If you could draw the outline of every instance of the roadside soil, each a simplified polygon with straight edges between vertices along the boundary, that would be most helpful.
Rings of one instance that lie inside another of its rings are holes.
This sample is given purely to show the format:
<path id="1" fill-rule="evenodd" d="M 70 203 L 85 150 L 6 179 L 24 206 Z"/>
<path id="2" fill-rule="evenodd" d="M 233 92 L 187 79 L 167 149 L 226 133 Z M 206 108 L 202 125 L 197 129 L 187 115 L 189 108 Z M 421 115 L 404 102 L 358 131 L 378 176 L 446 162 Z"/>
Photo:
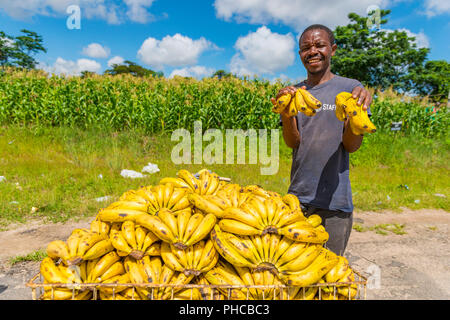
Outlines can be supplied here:
<path id="1" fill-rule="evenodd" d="M 354 269 L 368 279 L 366 290 L 361 290 L 361 297 L 370 300 L 450 300 L 450 250 L 448 250 L 450 235 L 450 212 L 432 209 L 412 210 L 404 208 L 401 212 L 386 211 L 378 212 L 354 212 L 354 225 L 361 226 L 363 231 L 352 231 L 345 255 Z M 52 224 L 35 221 L 22 225 L 10 226 L 7 231 L 0 232 L 0 300 L 32 300 L 31 289 L 25 285 L 31 278 L 39 272 L 39 262 L 22 262 L 11 265 L 10 258 L 26 255 L 40 249 L 44 249 L 49 242 L 57 239 L 66 240 L 74 228 L 88 227 L 92 218 L 84 220 Z M 379 234 L 374 227 L 383 225 L 388 228 L 396 225 L 406 234 L 399 234 L 384 230 L 386 234 Z"/>

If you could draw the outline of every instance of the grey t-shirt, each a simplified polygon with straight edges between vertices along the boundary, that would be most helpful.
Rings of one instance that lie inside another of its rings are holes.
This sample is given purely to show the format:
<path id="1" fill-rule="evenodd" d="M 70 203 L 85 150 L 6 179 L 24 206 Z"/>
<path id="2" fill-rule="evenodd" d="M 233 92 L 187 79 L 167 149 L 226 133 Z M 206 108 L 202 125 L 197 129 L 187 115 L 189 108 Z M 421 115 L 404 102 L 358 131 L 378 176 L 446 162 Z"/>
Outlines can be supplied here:
<path id="1" fill-rule="evenodd" d="M 299 112 L 296 117 L 301 141 L 299 147 L 293 150 L 293 154 L 291 170 L 291 181 L 288 192 L 297 196 L 302 204 L 306 204 L 323 209 L 349 212 L 353 212 L 353 206 L 349 173 L 349 153 L 343 148 L 342 138 L 344 123 L 337 119 L 335 113 L 335 96 L 341 92 L 351 92 L 357 86 L 363 87 L 359 81 L 335 75 L 331 80 L 313 87 L 309 87 L 303 82 L 296 85 L 296 87 L 305 86 L 308 91 L 322 103 L 322 107 L 318 109 L 315 116 L 309 117 Z"/>

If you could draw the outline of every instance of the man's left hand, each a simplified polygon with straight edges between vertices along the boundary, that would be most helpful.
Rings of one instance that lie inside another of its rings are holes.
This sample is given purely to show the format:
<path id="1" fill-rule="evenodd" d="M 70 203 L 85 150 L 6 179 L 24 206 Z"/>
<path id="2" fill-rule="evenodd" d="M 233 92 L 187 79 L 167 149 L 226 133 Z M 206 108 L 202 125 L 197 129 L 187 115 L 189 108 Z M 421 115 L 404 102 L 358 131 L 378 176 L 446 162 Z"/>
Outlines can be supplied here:
<path id="1" fill-rule="evenodd" d="M 359 107 L 362 103 L 362 107 L 364 111 L 367 111 L 367 109 L 370 105 L 372 102 L 372 96 L 369 91 L 364 88 L 360 87 L 355 87 L 352 92 L 353 99 L 354 98 L 359 100 L 357 100 L 357 104 Z"/>

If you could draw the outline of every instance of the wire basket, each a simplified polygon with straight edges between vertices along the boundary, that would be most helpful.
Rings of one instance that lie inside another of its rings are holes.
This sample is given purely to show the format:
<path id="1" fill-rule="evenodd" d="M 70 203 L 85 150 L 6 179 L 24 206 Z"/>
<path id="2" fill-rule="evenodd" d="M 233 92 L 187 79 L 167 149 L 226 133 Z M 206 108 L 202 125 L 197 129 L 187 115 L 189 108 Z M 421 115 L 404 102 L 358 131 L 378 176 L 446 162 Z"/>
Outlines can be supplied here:
<path id="1" fill-rule="evenodd" d="M 74 283 L 70 284 L 52 283 L 44 283 L 40 273 L 36 274 L 25 286 L 31 288 L 32 300 L 42 300 L 44 295 L 44 289 L 50 290 L 50 299 L 55 300 L 54 293 L 56 289 L 66 288 L 72 290 L 72 300 L 74 300 L 78 292 L 83 292 L 87 290 L 92 291 L 92 296 L 89 300 L 97 300 L 99 297 L 99 289 L 108 287 L 112 289 L 112 297 L 114 300 L 116 293 L 116 288 L 121 287 L 132 288 L 132 292 L 131 299 L 138 298 L 137 289 L 146 289 L 151 293 L 147 296 L 148 300 L 157 300 L 155 292 L 165 289 L 166 294 L 164 300 L 172 300 L 176 299 L 176 293 L 182 290 L 190 290 L 190 299 L 188 294 L 183 297 L 187 300 L 194 300 L 194 290 L 197 289 L 202 292 L 202 300 L 218 300 L 217 295 L 221 294 L 222 299 L 229 300 L 238 300 L 233 298 L 233 290 L 240 290 L 245 292 L 246 300 L 254 300 L 250 295 L 250 289 L 259 290 L 262 294 L 262 300 L 291 300 L 290 292 L 295 291 L 297 299 L 304 300 L 306 292 L 310 288 L 317 288 L 317 292 L 315 298 L 319 300 L 330 299 L 334 300 L 338 298 L 349 300 L 366 300 L 367 278 L 357 271 L 353 269 L 355 276 L 355 281 L 350 282 L 318 283 L 305 287 L 298 288 L 292 286 L 280 285 L 234 285 L 176 284 L 161 284 L 143 283 L 139 284 L 131 283 L 122 284 L 108 283 Z M 338 294 L 338 289 L 347 287 L 348 297 Z M 352 298 L 350 287 L 356 289 L 356 294 Z M 269 297 L 265 296 L 269 292 Z"/>

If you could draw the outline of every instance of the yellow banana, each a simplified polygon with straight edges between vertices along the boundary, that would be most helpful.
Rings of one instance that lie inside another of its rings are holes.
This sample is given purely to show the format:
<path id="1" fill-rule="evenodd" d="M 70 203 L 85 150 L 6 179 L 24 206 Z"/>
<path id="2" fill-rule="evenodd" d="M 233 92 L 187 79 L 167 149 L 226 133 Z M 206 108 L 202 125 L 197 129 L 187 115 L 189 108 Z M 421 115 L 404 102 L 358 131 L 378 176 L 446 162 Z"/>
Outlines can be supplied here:
<path id="1" fill-rule="evenodd" d="M 276 100 L 276 105 L 273 106 L 272 111 L 276 113 L 281 113 L 290 103 L 292 98 L 291 94 L 285 94 L 281 96 Z"/>
<path id="2" fill-rule="evenodd" d="M 238 237 L 231 233 L 224 232 L 223 235 L 224 233 L 225 238 L 230 245 L 243 257 L 256 265 L 262 261 L 262 260 L 259 256 L 259 254 L 255 256 L 254 252 L 256 251 L 252 242 L 247 240 L 242 237 Z"/>
<path id="3" fill-rule="evenodd" d="M 141 200 L 145 202 L 143 203 L 148 205 L 148 209 L 147 210 L 150 214 L 154 214 L 158 211 L 160 207 L 153 191 L 153 186 L 143 186 L 135 191 L 135 195 L 139 196 Z"/>
<path id="4" fill-rule="evenodd" d="M 215 214 L 218 218 L 222 218 L 223 210 L 214 203 L 205 199 L 205 197 L 200 195 L 196 193 L 191 193 L 187 195 L 189 202 L 195 207 L 201 210 L 202 212 L 207 213 L 211 213 Z"/>
<path id="5" fill-rule="evenodd" d="M 336 104 L 336 116 L 341 122 L 347 118 L 348 118 L 350 122 L 350 128 L 355 135 L 362 135 L 365 133 L 372 133 L 376 132 L 376 128 L 368 116 L 367 112 L 362 109 L 363 105 L 357 106 L 357 99 L 353 98 L 351 93 L 346 92 L 342 92 L 337 95 L 335 100 Z M 343 114 L 341 113 L 345 113 L 345 118 Z"/>
<path id="6" fill-rule="evenodd" d="M 204 216 L 203 215 L 199 213 L 194 213 L 190 218 L 186 226 L 186 227 L 182 240 L 183 243 L 187 243 L 186 242 L 192 235 L 202 222 L 202 221 L 204 218 Z"/>
<path id="7" fill-rule="evenodd" d="M 314 228 L 318 226 L 322 223 L 322 219 L 319 215 L 315 214 L 311 214 L 307 219 L 307 220 L 311 225 Z"/>
<path id="8" fill-rule="evenodd" d="M 224 210 L 222 218 L 225 219 L 231 219 L 236 220 L 248 225 L 257 229 L 263 229 L 263 226 L 261 226 L 258 217 L 240 208 L 232 207 L 230 207 Z"/>
<path id="9" fill-rule="evenodd" d="M 316 245 L 312 244 L 305 249 L 300 255 L 284 264 L 284 265 L 278 267 L 277 269 L 281 272 L 289 273 L 293 272 L 297 272 L 303 270 L 309 266 L 318 256 L 322 250 L 322 245 Z"/>
<path id="10" fill-rule="evenodd" d="M 285 283 L 290 286 L 299 286 L 303 287 L 311 285 L 317 282 L 330 270 L 337 264 L 338 260 L 337 256 L 332 252 L 322 247 L 322 251 L 319 255 L 309 266 L 302 270 L 298 272 L 294 272 L 287 274 L 280 273 L 280 276 Z"/>
<path id="11" fill-rule="evenodd" d="M 255 228 L 249 225 L 236 220 L 228 219 L 221 219 L 218 224 L 222 230 L 235 234 L 243 236 L 247 235 L 250 236 L 257 235 L 261 235 L 262 231 Z"/>
<path id="12" fill-rule="evenodd" d="M 282 197 L 283 202 L 287 204 L 291 210 L 301 210 L 300 202 L 297 196 L 296 196 L 292 194 L 287 194 Z"/>
<path id="13" fill-rule="evenodd" d="M 71 283 L 67 277 L 60 271 L 52 259 L 48 257 L 46 257 L 41 261 L 40 266 L 40 273 L 43 277 L 48 283 Z"/>
<path id="14" fill-rule="evenodd" d="M 288 106 L 288 114 L 291 118 L 292 117 L 296 115 L 297 115 L 298 111 L 296 105 L 295 99 L 291 99 L 291 100 Z"/>
<path id="15" fill-rule="evenodd" d="M 126 284 L 131 283 L 129 274 L 125 272 L 124 273 L 111 277 L 101 282 L 102 283 L 97 287 L 99 289 L 100 293 L 109 294 L 113 295 L 113 292 L 115 296 L 119 293 L 124 291 L 128 288 L 133 289 L 127 286 L 119 286 L 118 284 Z M 101 284 L 113 284 L 117 284 L 116 285 L 112 287 L 110 286 L 102 286 Z M 122 266 L 123 270 L 125 270 L 123 266 L 123 263 Z"/>
<path id="16" fill-rule="evenodd" d="M 170 197 L 167 202 L 166 207 L 173 211 L 174 211 L 173 208 L 182 198 L 186 197 L 186 189 L 184 188 L 174 187 L 172 193 L 171 191 Z M 181 208 L 182 207 L 176 207 L 177 210 L 182 209 L 186 208 L 185 207 Z M 185 202 L 188 204 L 186 207 L 189 205 L 189 201 Z"/>
<path id="17" fill-rule="evenodd" d="M 88 281 L 92 282 L 96 282 L 98 277 L 99 277 L 115 263 L 119 261 L 121 257 L 114 251 L 112 251 L 100 258 L 88 275 Z"/>
<path id="18" fill-rule="evenodd" d="M 209 185 L 205 192 L 206 195 L 211 195 L 215 193 L 219 187 L 220 181 L 219 176 L 215 173 L 211 173 L 210 176 L 210 180 Z"/>
<path id="19" fill-rule="evenodd" d="M 98 242 L 91 247 L 82 257 L 83 260 L 91 260 L 99 258 L 108 253 L 114 250 L 114 247 L 110 239 L 105 239 Z"/>
<path id="20" fill-rule="evenodd" d="M 145 255 L 152 256 L 160 256 L 161 252 L 161 242 L 156 242 L 158 243 L 153 243 L 144 253 Z"/>
<path id="21" fill-rule="evenodd" d="M 222 257 L 235 266 L 248 267 L 254 268 L 256 265 L 243 257 L 229 244 L 219 226 L 216 224 L 214 228 L 211 232 L 211 238 L 216 249 Z"/>
<path id="22" fill-rule="evenodd" d="M 301 93 L 304 100 L 306 104 L 310 107 L 314 109 L 318 109 L 322 106 L 321 102 L 317 99 L 310 93 L 307 90 L 300 88 L 296 90 L 298 90 Z"/>
<path id="23" fill-rule="evenodd" d="M 142 211 L 133 210 L 125 209 L 112 209 L 104 208 L 106 209 L 102 209 L 98 212 L 98 216 L 102 221 L 111 222 L 123 222 L 127 220 L 135 221 L 137 217 L 141 216 L 142 215 L 148 215 Z"/>
<path id="24" fill-rule="evenodd" d="M 148 203 L 143 203 L 131 201 L 121 200 L 120 200 L 110 204 L 106 209 L 124 210 L 141 211 L 143 212 L 141 213 L 148 213 Z"/>
<path id="25" fill-rule="evenodd" d="M 186 246 L 191 246 L 207 237 L 212 229 L 216 223 L 217 219 L 215 215 L 210 213 L 211 214 L 206 214 L 201 221 L 199 225 L 194 231 L 189 238 L 186 238 L 185 243 Z"/>
<path id="26" fill-rule="evenodd" d="M 170 229 L 163 223 L 159 217 L 150 215 L 144 215 L 137 217 L 135 222 L 140 225 L 146 228 L 150 231 L 154 233 L 157 237 L 164 241 L 171 243 L 175 242 L 175 237 Z"/>
<path id="27" fill-rule="evenodd" d="M 309 244 L 304 242 L 298 242 L 290 240 L 286 237 L 282 237 L 282 242 L 286 243 L 290 243 L 287 241 L 291 241 L 290 244 L 279 257 L 277 264 L 278 267 L 284 265 L 284 264 L 294 260 L 298 257 L 308 248 Z"/>
<path id="28" fill-rule="evenodd" d="M 164 185 L 157 185 L 152 188 L 152 191 L 155 195 L 159 208 L 163 208 L 164 206 Z"/>
<path id="29" fill-rule="evenodd" d="M 199 192 L 199 182 L 197 178 L 190 172 L 184 169 L 182 169 L 177 172 L 177 176 L 181 179 L 186 183 L 187 183 L 193 192 Z"/>
<path id="30" fill-rule="evenodd" d="M 178 235 L 180 239 L 183 239 L 184 238 L 184 234 L 188 223 L 191 216 L 192 215 L 190 209 L 189 211 L 185 211 L 181 212 L 177 215 L 177 221 Z"/>
<path id="31" fill-rule="evenodd" d="M 190 189 L 190 186 L 183 180 L 179 178 L 170 177 L 166 177 L 162 179 L 161 179 L 159 183 L 161 185 L 169 183 L 173 184 L 174 187 L 186 189 Z"/>
<path id="32" fill-rule="evenodd" d="M 128 243 L 121 232 L 115 230 L 111 230 L 110 237 L 110 239 L 111 243 L 116 250 L 123 252 L 127 255 L 129 255 L 133 250 Z"/>
<path id="33" fill-rule="evenodd" d="M 177 219 L 172 213 L 169 209 L 163 208 L 161 208 L 158 213 L 157 215 L 161 220 L 170 230 L 175 237 L 176 238 L 178 238 L 178 226 Z"/>
<path id="34" fill-rule="evenodd" d="M 166 208 L 167 208 L 170 200 L 172 196 L 174 191 L 174 187 L 173 184 L 169 183 L 166 184 L 161 186 L 161 187 L 163 190 L 163 207 Z"/>
<path id="35" fill-rule="evenodd" d="M 299 221 L 292 224 L 283 227 L 278 229 L 278 233 L 296 241 L 316 243 L 322 244 L 326 242 L 329 238 L 329 234 L 325 230 L 318 228 L 314 228 L 306 221 Z"/>
<path id="36" fill-rule="evenodd" d="M 172 252 L 170 248 L 170 244 L 166 242 L 162 242 L 161 247 L 161 257 L 166 265 L 172 269 L 172 270 L 182 272 L 184 271 L 184 268 L 176 258 L 176 257 Z"/>
<path id="37" fill-rule="evenodd" d="M 98 282 L 103 282 L 113 277 L 121 275 L 125 273 L 125 270 L 122 262 L 120 261 L 116 261 L 118 262 L 113 263 L 110 267 L 103 272 L 103 274 L 98 275 L 97 279 L 94 279 Z"/>
<path id="38" fill-rule="evenodd" d="M 64 241 L 60 240 L 56 240 L 52 241 L 47 245 L 46 252 L 48 256 L 49 257 L 56 260 L 58 259 L 62 259 L 63 263 L 67 264 L 67 262 L 71 257 L 69 253 L 69 249 L 67 245 Z"/>
<path id="39" fill-rule="evenodd" d="M 96 233 L 108 235 L 110 228 L 110 224 L 106 222 L 99 220 L 97 216 L 96 219 L 92 221 L 90 225 L 90 229 L 92 232 L 96 232 Z"/>

